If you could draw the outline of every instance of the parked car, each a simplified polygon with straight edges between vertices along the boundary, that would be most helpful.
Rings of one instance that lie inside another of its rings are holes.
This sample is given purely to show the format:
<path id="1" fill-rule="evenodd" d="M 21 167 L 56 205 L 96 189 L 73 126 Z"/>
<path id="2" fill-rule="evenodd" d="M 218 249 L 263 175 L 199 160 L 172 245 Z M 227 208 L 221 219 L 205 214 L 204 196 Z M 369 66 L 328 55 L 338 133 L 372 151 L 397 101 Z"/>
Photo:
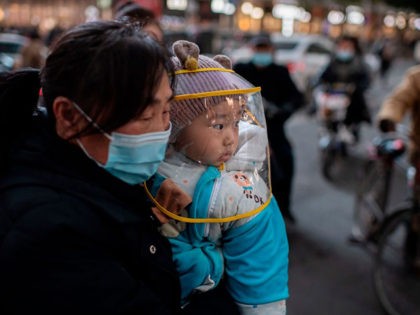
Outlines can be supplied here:
<path id="1" fill-rule="evenodd" d="M 330 60 L 332 52 L 334 48 L 334 43 L 326 37 L 319 35 L 297 35 L 289 37 L 274 35 L 272 39 L 275 48 L 274 59 L 277 63 L 282 64 L 287 66 L 298 87 L 303 91 L 307 91 L 311 79 L 315 76 L 327 65 Z"/>
<path id="2" fill-rule="evenodd" d="M 12 69 L 19 55 L 21 48 L 28 42 L 28 38 L 24 36 L 18 34 L 12 33 L 0 33 L 0 71 L 7 71 Z"/>

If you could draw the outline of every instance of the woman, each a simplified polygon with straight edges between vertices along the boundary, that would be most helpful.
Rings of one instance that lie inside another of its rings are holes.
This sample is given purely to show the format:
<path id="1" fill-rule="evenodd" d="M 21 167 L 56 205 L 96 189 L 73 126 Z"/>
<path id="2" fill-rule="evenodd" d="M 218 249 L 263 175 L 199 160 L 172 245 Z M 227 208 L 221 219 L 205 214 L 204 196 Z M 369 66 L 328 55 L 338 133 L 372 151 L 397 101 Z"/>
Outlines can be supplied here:
<path id="1" fill-rule="evenodd" d="M 169 103 L 173 96 L 172 81 L 174 77 L 164 48 L 132 26 L 117 22 L 101 22 L 80 25 L 66 32 L 55 44 L 40 75 L 34 69 L 3 75 L 0 80 L 1 127 L 0 226 L 0 314 L 26 314 L 35 311 L 45 314 L 205 314 L 207 302 L 210 310 L 222 314 L 235 314 L 236 310 L 228 307 L 234 304 L 224 290 L 194 300 L 188 308 L 181 310 L 179 306 L 179 280 L 173 264 L 169 243 L 156 231 L 159 224 L 150 211 L 151 205 L 140 184 L 153 175 L 163 158 L 171 128 L 169 121 Z M 36 110 L 40 86 L 45 100 L 45 107 Z"/>

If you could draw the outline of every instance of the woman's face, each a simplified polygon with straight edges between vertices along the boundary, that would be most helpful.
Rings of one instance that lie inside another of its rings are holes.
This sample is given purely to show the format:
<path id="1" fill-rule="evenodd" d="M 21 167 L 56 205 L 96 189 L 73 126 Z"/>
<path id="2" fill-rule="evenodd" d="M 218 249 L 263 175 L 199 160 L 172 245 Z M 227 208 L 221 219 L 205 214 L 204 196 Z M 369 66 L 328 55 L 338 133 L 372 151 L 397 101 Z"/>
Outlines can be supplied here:
<path id="1" fill-rule="evenodd" d="M 114 130 L 114 132 L 130 135 L 138 135 L 147 133 L 164 131 L 169 128 L 170 116 L 169 118 L 170 102 L 174 96 L 170 84 L 168 76 L 165 72 L 161 79 L 152 103 L 146 108 L 140 116 L 134 118 L 124 125 Z M 109 140 L 104 134 L 99 133 L 97 134 L 87 135 L 79 138 L 79 140 L 92 158 L 103 165 L 107 162 L 108 154 Z"/>

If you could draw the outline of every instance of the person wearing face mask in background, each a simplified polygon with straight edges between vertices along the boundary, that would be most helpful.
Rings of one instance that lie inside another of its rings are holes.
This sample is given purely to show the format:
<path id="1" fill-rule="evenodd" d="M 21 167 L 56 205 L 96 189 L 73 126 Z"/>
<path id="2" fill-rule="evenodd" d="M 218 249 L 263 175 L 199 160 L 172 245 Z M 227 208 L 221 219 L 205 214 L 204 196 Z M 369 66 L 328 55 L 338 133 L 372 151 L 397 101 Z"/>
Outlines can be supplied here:
<path id="1" fill-rule="evenodd" d="M 115 5 L 114 12 L 115 10 L 114 19 L 125 22 L 136 22 L 140 24 L 143 31 L 147 33 L 156 40 L 162 44 L 163 44 L 164 40 L 164 33 L 161 25 L 159 21 L 155 15 L 153 11 L 141 6 L 133 1 L 120 1 Z"/>
<path id="2" fill-rule="evenodd" d="M 303 94 L 298 89 L 293 81 L 287 68 L 274 62 L 273 57 L 274 48 L 269 37 L 264 35 L 259 35 L 251 40 L 251 45 L 253 49 L 253 56 L 250 61 L 242 63 L 238 63 L 233 66 L 234 71 L 252 83 L 253 85 L 261 87 L 261 94 L 264 100 L 264 105 L 266 114 L 268 138 L 270 146 L 270 157 L 272 173 L 271 177 L 273 194 L 277 199 L 283 217 L 290 222 L 295 222 L 295 219 L 291 211 L 290 200 L 292 189 L 292 181 L 294 173 L 294 159 L 292 146 L 285 132 L 284 125 L 293 113 L 303 105 L 304 99 Z"/>
<path id="3" fill-rule="evenodd" d="M 163 315 L 202 314 L 237 314 L 237 307 L 222 285 L 209 294 L 205 293 L 181 310 L 179 277 L 172 259 L 172 252 L 168 240 L 159 233 L 160 222 L 153 216 L 151 200 L 147 196 L 143 185 L 156 171 L 163 159 L 171 130 L 169 118 L 170 102 L 173 98 L 174 73 L 165 48 L 135 26 L 115 21 L 99 21 L 80 25 L 65 32 L 54 44 L 42 70 L 29 69 L 0 74 L 0 129 L 0 291 L 0 314 L 27 314 L 35 311 L 45 314 L 159 314 Z M 164 194 L 169 201 L 168 207 L 183 202 Z M 43 92 L 44 105 L 37 107 L 40 87 Z M 201 306 L 199 312 L 190 311 L 197 303 Z"/>
<path id="4" fill-rule="evenodd" d="M 334 52 L 330 62 L 319 74 L 319 75 L 314 81 L 314 87 L 323 84 L 333 85 L 342 84 L 351 86 L 350 103 L 347 109 L 344 124 L 348 126 L 352 125 L 351 129 L 354 134 L 355 141 L 358 141 L 358 125 L 362 122 L 371 123 L 371 117 L 366 102 L 364 94 L 370 84 L 371 79 L 369 71 L 369 66 L 364 62 L 362 52 L 357 38 L 352 36 L 345 35 L 337 40 Z"/>

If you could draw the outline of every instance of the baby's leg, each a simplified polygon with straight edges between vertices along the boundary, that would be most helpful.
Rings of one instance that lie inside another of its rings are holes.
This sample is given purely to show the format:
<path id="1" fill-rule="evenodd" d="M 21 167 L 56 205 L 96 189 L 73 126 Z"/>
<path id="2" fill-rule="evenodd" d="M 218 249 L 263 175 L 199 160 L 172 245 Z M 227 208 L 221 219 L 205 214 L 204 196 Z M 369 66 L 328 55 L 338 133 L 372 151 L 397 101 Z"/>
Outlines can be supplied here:
<path id="1" fill-rule="evenodd" d="M 241 314 L 244 315 L 286 315 L 286 301 L 284 300 L 280 300 L 282 301 L 278 301 L 270 303 L 257 305 L 247 305 L 245 304 L 237 303 L 240 309 Z"/>

